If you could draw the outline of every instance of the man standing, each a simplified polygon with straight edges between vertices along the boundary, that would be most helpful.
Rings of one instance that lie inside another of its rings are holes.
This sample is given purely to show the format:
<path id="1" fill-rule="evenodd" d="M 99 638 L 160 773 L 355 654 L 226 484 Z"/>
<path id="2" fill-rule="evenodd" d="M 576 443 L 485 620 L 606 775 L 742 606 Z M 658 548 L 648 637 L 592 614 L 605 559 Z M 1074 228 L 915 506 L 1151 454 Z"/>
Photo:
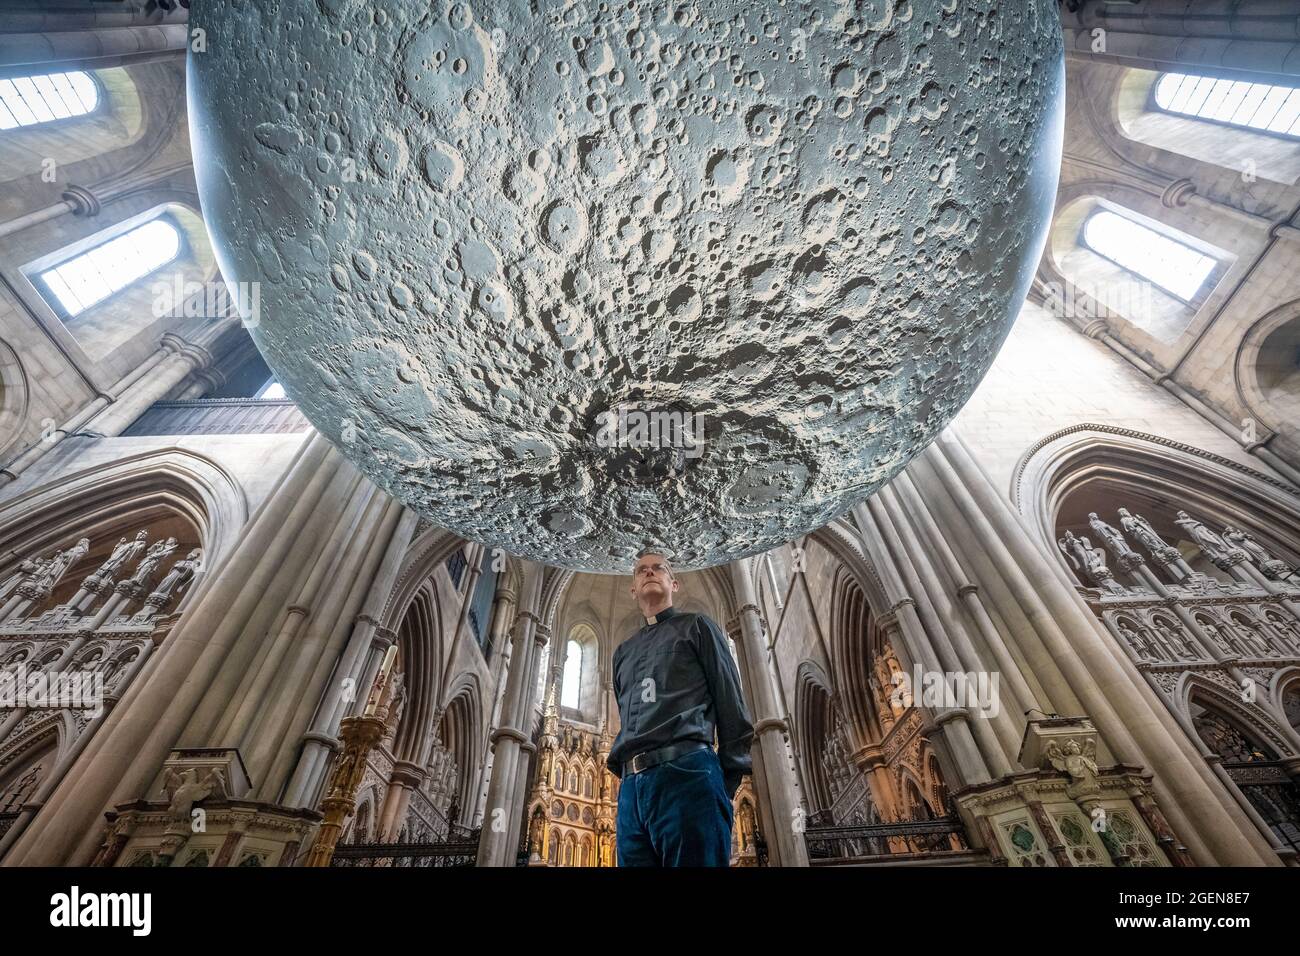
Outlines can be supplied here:
<path id="1" fill-rule="evenodd" d="M 751 770 L 752 722 L 741 695 L 739 675 L 724 634 L 710 617 L 673 610 L 673 595 L 680 587 L 663 553 L 644 552 L 635 563 L 631 593 L 647 623 L 617 648 L 613 657 L 614 688 L 622 725 L 606 762 L 611 772 L 622 780 L 618 799 L 616 845 L 619 866 L 728 866 L 731 852 L 732 800 L 743 775 Z M 716 727 L 717 753 L 712 747 Z"/>

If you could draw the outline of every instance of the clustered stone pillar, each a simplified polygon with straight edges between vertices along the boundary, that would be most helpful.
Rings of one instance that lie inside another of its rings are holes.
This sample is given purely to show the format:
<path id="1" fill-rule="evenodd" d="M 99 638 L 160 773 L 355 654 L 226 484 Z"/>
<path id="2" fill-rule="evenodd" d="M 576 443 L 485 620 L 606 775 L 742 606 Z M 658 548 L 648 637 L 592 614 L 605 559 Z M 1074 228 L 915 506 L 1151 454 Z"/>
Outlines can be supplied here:
<path id="1" fill-rule="evenodd" d="M 1144 0 L 1140 4 L 1080 3 L 1077 10 L 1061 10 L 1066 50 L 1079 58 L 1097 58 L 1144 69 L 1186 71 L 1248 80 L 1289 85 L 1300 72 L 1300 40 L 1295 31 L 1294 7 L 1283 0 L 1199 5 L 1188 0 Z"/>
<path id="2" fill-rule="evenodd" d="M 489 733 L 499 726 L 502 717 L 506 677 L 512 656 L 512 649 L 509 639 L 516 598 L 504 574 L 498 577 L 493 609 L 490 644 L 493 685 L 496 689 L 489 727 Z M 473 828 L 482 825 L 495 758 L 492 748 L 488 746 L 482 774 L 482 783 L 472 822 Z"/>
<path id="3" fill-rule="evenodd" d="M 0 488 L 12 482 L 66 438 L 80 433 L 110 438 L 121 434 L 154 403 L 184 383 L 192 381 L 193 374 L 209 369 L 213 361 L 213 352 L 232 338 L 240 326 L 240 319 L 229 316 L 187 333 L 188 338 L 171 332 L 162 336 L 159 348 L 109 392 L 99 395 L 52 433 L 42 437 L 0 469 Z"/>
<path id="4" fill-rule="evenodd" d="M 903 651 L 924 668 L 988 671 L 1001 676 L 1001 708 L 1010 724 L 977 716 L 952 715 L 942 727 L 964 786 L 1020 768 L 1011 730 L 1022 731 L 1028 709 L 1092 719 L 1112 762 L 1142 766 L 1153 772 L 1155 792 L 1178 837 L 1188 844 L 1198 862 L 1207 865 L 1276 865 L 1279 861 L 1269 843 L 1225 791 L 1199 751 L 1103 625 L 1084 605 L 1065 566 L 1035 541 L 1017 513 L 980 468 L 956 433 L 949 428 L 887 487 L 856 511 L 867 552 L 895 603 Z"/>
<path id="5" fill-rule="evenodd" d="M 514 622 L 510 665 L 502 705 L 501 724 L 491 735 L 490 744 L 493 748 L 493 762 L 477 858 L 477 866 L 515 866 L 517 830 L 523 811 L 523 797 L 527 787 L 526 770 L 520 771 L 521 758 L 527 759 L 526 747 L 532 747 L 525 729 L 532 702 L 532 692 L 536 685 L 534 673 L 537 657 L 539 616 L 543 569 L 530 563 L 525 563 L 519 598 L 519 609 Z"/>
<path id="6" fill-rule="evenodd" d="M 57 26 L 57 30 L 39 29 L 28 32 L 14 32 L 0 35 L 0 67 L 19 72 L 87 70 L 101 69 L 169 57 L 183 56 L 190 38 L 186 13 L 178 10 L 164 15 L 169 22 L 133 23 L 105 27 L 101 24 L 89 24 L 83 29 L 69 28 L 75 22 L 32 24 L 36 27 Z M 122 17 L 135 14 L 123 12 Z"/>
<path id="7" fill-rule="evenodd" d="M 770 864 L 776 866 L 809 866 L 807 849 L 803 836 L 805 822 L 804 811 L 798 796 L 795 774 L 786 742 L 790 731 L 778 708 L 767 642 L 764 635 L 763 619 L 753 581 L 753 559 L 746 558 L 731 563 L 730 573 L 738 607 L 740 641 L 749 676 L 748 686 L 755 736 L 754 776 L 762 775 L 760 797 L 770 812 L 768 839 Z"/>
<path id="8" fill-rule="evenodd" d="M 298 755 L 298 747 L 347 643 L 352 624 L 372 586 L 404 509 L 365 480 L 317 433 L 308 435 L 290 467 L 251 519 L 230 554 L 214 556 L 214 566 L 199 586 L 151 667 L 129 689 L 9 854 L 10 865 L 63 865 L 88 863 L 102 839 L 102 814 L 115 805 L 151 796 L 165 758 L 175 748 L 238 748 L 253 786 L 248 798 L 274 803 L 289 783 Z"/>
<path id="9" fill-rule="evenodd" d="M 87 430 L 105 436 L 118 435 L 129 426 L 146 410 L 189 376 L 196 369 L 206 368 L 212 361 L 211 353 L 201 346 L 191 345 L 171 334 L 163 336 L 161 347 L 166 353 L 149 375 L 126 393 L 110 407 L 87 423 Z"/>
<path id="10" fill-rule="evenodd" d="M 361 613 L 356 616 L 346 648 L 309 729 L 303 736 L 302 751 L 283 801 L 287 807 L 312 806 L 324 783 L 330 755 L 340 747 L 337 735 L 340 722 L 345 715 L 358 713 L 368 698 L 383 657 L 396 635 L 379 624 L 377 617 L 381 614 L 396 581 L 419 519 L 415 513 L 404 508 L 389 542 L 388 548 Z"/>

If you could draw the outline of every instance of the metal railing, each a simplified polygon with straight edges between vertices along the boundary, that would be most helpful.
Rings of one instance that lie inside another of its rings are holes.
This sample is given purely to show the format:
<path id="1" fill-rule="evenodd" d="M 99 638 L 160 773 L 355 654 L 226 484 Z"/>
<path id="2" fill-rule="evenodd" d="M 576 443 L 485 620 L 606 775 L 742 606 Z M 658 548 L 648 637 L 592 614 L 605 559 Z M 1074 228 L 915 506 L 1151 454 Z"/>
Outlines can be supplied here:
<path id="1" fill-rule="evenodd" d="M 479 828 L 468 832 L 456 826 L 449 835 L 448 839 L 434 842 L 411 842 L 340 844 L 336 846 L 331 863 L 331 867 L 436 867 L 451 868 L 472 867 L 476 865 L 480 832 Z"/>
<path id="2" fill-rule="evenodd" d="M 177 435 L 298 433 L 308 431 L 311 425 L 292 401 L 242 398 L 238 399 L 199 399 L 156 402 L 122 433 L 124 437 Z"/>
<path id="3" fill-rule="evenodd" d="M 866 859 L 905 855 L 943 854 L 970 851 L 960 819 L 943 817 L 935 819 L 858 825 L 808 827 L 804 834 L 810 861 Z"/>

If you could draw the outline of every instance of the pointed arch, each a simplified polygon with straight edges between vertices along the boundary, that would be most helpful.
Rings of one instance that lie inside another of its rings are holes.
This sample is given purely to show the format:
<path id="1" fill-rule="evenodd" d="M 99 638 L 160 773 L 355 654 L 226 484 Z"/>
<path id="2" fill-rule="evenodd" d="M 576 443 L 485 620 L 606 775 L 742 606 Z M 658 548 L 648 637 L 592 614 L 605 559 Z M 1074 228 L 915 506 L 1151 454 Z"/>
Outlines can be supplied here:
<path id="1" fill-rule="evenodd" d="M 0 553 L 28 553 L 49 551 L 92 531 L 119 526 L 126 516 L 151 510 L 176 514 L 193 525 L 204 550 L 204 564 L 213 568 L 230 552 L 248 518 L 247 499 L 241 487 L 225 468 L 203 455 L 178 447 L 163 447 L 117 459 L 109 464 L 70 470 L 45 483 L 24 489 L 21 480 L 0 507 Z"/>
<path id="2" fill-rule="evenodd" d="M 798 752 L 803 756 L 805 767 L 804 777 L 810 809 L 814 815 L 830 811 L 834 803 L 835 795 L 829 776 L 830 771 L 823 758 L 826 747 L 832 735 L 835 715 L 831 682 L 822 669 L 815 662 L 806 660 L 799 665 L 795 675 L 794 723 L 798 741 Z"/>
<path id="3" fill-rule="evenodd" d="M 466 819 L 474 810 L 475 785 L 479 778 L 480 765 L 485 752 L 482 747 L 484 732 L 481 722 L 480 688 L 475 675 L 464 675 L 445 712 L 439 730 L 439 736 L 443 745 L 453 756 L 457 774 L 454 792 L 454 801 L 458 812 L 455 819 L 449 819 L 449 823 L 463 825 Z"/>
<path id="4" fill-rule="evenodd" d="M 1104 483 L 1112 492 L 1136 502 L 1150 501 L 1176 488 L 1180 506 L 1207 523 L 1228 524 L 1248 531 L 1264 548 L 1292 564 L 1300 563 L 1300 490 L 1238 461 L 1177 441 L 1130 429 L 1082 422 L 1044 437 L 1025 453 L 1012 473 L 1011 498 L 1050 555 L 1057 555 L 1056 530 L 1063 501 L 1089 484 Z"/>

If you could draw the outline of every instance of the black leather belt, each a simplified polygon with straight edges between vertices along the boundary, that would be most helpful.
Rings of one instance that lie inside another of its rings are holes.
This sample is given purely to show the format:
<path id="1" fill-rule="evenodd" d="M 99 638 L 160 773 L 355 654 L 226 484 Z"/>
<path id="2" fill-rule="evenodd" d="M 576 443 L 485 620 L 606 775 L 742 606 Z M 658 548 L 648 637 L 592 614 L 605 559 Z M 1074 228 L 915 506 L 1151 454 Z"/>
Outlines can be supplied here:
<path id="1" fill-rule="evenodd" d="M 686 741 L 669 745 L 637 754 L 623 765 L 623 776 L 637 773 L 701 749 L 710 748 L 709 744 L 699 741 Z"/>

